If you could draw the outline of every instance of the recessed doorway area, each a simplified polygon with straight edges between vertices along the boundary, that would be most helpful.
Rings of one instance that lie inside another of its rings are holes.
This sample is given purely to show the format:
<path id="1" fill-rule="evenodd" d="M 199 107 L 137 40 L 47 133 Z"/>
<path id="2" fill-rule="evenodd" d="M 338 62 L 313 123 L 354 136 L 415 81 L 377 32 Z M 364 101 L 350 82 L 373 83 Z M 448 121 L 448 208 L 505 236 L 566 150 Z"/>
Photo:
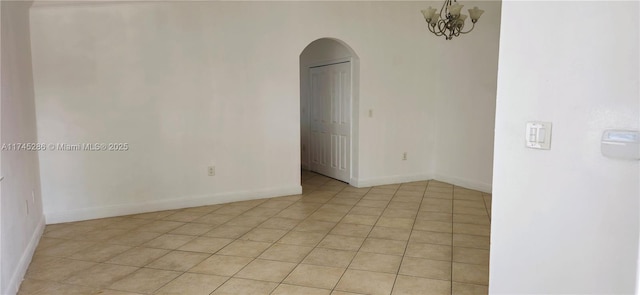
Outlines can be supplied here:
<path id="1" fill-rule="evenodd" d="M 357 124 L 358 104 L 357 98 L 358 88 L 358 60 L 354 51 L 345 43 L 339 40 L 331 38 L 323 38 L 311 42 L 303 51 L 300 56 L 300 92 L 301 158 L 301 168 L 314 172 L 348 183 L 357 175 Z"/>

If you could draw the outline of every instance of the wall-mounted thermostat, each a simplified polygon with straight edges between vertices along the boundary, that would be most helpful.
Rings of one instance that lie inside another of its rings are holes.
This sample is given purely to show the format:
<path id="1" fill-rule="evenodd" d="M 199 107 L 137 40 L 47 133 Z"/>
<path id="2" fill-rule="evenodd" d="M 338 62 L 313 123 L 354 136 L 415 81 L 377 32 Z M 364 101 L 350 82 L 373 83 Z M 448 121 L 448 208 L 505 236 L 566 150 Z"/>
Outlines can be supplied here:
<path id="1" fill-rule="evenodd" d="M 526 126 L 525 141 L 527 147 L 535 149 L 544 149 L 549 150 L 550 148 L 552 122 L 528 122 Z"/>
<path id="2" fill-rule="evenodd" d="M 601 141 L 601 151 L 604 156 L 612 158 L 632 160 L 640 160 L 640 132 L 629 130 L 604 130 Z"/>

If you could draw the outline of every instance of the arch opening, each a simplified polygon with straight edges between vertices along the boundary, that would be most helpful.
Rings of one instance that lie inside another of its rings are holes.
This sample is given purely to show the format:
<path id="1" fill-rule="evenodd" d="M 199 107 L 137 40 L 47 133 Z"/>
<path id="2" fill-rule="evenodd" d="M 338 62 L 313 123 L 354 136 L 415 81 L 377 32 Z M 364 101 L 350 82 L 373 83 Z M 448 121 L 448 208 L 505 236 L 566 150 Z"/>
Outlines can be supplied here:
<path id="1" fill-rule="evenodd" d="M 358 168 L 358 161 L 359 59 L 356 53 L 348 44 L 341 40 L 333 38 L 320 38 L 308 44 L 300 54 L 300 166 L 302 170 L 312 171 L 357 186 Z"/>

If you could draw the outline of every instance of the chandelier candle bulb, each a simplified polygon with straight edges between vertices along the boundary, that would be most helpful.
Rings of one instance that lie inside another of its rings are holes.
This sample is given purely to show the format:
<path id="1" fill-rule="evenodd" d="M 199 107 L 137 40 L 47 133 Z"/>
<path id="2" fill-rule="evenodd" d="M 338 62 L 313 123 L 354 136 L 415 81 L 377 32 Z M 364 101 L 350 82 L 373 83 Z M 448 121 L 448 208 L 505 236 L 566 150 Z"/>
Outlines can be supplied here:
<path id="1" fill-rule="evenodd" d="M 460 15 L 457 21 L 457 25 L 462 27 L 463 26 L 464 26 L 465 21 L 467 17 L 467 15 Z"/>
<path id="2" fill-rule="evenodd" d="M 430 24 L 433 26 L 435 26 L 436 25 L 438 21 L 440 16 L 437 14 L 436 14 L 433 19 L 432 19 Z"/>
<path id="3" fill-rule="evenodd" d="M 424 10 L 422 10 L 422 12 L 426 20 L 428 20 L 432 19 L 436 11 L 436 9 L 429 6 L 429 8 Z"/>
<path id="4" fill-rule="evenodd" d="M 464 5 L 461 5 L 456 3 L 456 4 L 451 5 L 448 10 L 449 10 L 449 12 L 452 16 L 456 16 L 460 15 L 460 12 Z"/>
<path id="5" fill-rule="evenodd" d="M 477 7 L 472 8 L 474 9 L 469 9 L 469 15 L 472 21 L 473 22 L 475 23 L 480 17 L 484 12 L 485 11 L 480 9 Z"/>

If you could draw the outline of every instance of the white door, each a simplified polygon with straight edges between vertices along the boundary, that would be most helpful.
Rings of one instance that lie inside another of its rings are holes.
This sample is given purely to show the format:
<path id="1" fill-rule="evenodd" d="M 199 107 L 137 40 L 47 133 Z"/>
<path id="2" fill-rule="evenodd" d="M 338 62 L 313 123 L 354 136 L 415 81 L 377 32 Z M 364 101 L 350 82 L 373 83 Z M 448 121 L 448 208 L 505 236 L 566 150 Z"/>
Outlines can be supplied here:
<path id="1" fill-rule="evenodd" d="M 351 113 L 351 68 L 349 62 L 335 64 L 310 68 L 310 140 L 309 144 L 310 150 L 310 169 L 321 174 L 346 182 L 350 182 L 350 167 Z"/>

